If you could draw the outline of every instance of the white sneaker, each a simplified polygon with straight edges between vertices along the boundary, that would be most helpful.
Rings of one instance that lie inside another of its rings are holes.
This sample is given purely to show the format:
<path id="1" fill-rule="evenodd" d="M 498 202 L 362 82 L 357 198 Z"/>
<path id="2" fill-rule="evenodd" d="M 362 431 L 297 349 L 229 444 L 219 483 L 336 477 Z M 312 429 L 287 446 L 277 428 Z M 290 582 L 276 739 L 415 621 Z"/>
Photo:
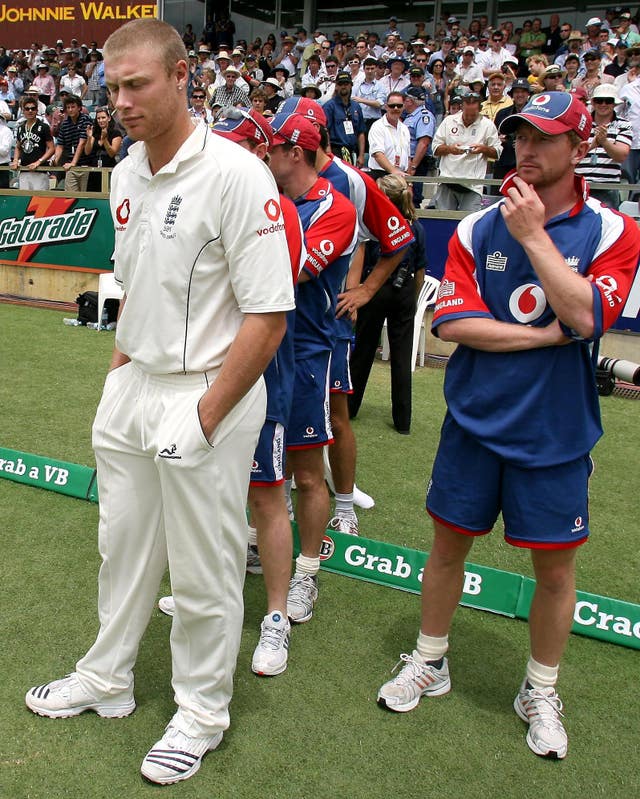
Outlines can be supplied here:
<path id="1" fill-rule="evenodd" d="M 288 651 L 290 638 L 290 624 L 287 618 L 277 610 L 265 616 L 261 624 L 260 640 L 254 652 L 252 662 L 252 671 L 261 676 L 274 676 L 284 672 L 287 666 Z"/>
<path id="2" fill-rule="evenodd" d="M 377 700 L 379 705 L 393 711 L 400 712 L 407 712 L 416 707 L 422 696 L 438 696 L 448 693 L 451 688 L 447 658 L 443 658 L 442 666 L 438 669 L 432 664 L 422 662 L 415 650 L 412 655 L 402 654 L 400 660 L 393 669 L 394 672 L 404 661 L 404 666 L 396 677 L 384 684 L 379 690 Z"/>
<path id="3" fill-rule="evenodd" d="M 307 574 L 295 573 L 290 582 L 289 591 L 287 599 L 287 615 L 291 622 L 298 623 L 302 623 L 306 622 L 312 618 L 314 604 L 318 596 L 318 584 L 316 575 L 312 576 Z"/>
<path id="4" fill-rule="evenodd" d="M 175 613 L 175 602 L 172 594 L 161 598 L 158 602 L 158 607 L 160 611 L 167 615 L 172 617 Z"/>
<path id="5" fill-rule="evenodd" d="M 567 754 L 568 742 L 567 735 L 561 720 L 564 716 L 562 712 L 563 704 L 553 687 L 537 688 L 530 687 L 525 679 L 514 701 L 514 708 L 519 717 L 529 724 L 526 740 L 531 750 L 539 756 L 562 760 Z"/>
<path id="6" fill-rule="evenodd" d="M 107 718 L 118 718 L 130 715 L 135 709 L 136 705 L 131 692 L 125 692 L 113 697 L 108 696 L 98 699 L 90 695 L 82 688 L 75 673 L 71 673 L 62 679 L 31 688 L 25 696 L 25 701 L 28 707 L 36 714 L 52 718 L 65 718 L 75 716 L 89 710 L 96 712 L 99 716 Z"/>
<path id="7" fill-rule="evenodd" d="M 141 773 L 149 781 L 160 784 L 170 784 L 190 778 L 199 770 L 203 756 L 209 751 L 214 750 L 221 742 L 223 735 L 221 731 L 212 736 L 206 737 L 191 737 L 169 724 L 163 736 L 148 752 L 141 765 Z"/>
<path id="8" fill-rule="evenodd" d="M 247 548 L 246 571 L 252 574 L 262 574 L 263 571 L 257 546 L 249 544 Z"/>
<path id="9" fill-rule="evenodd" d="M 328 529 L 350 535 L 355 536 L 359 536 L 358 520 L 354 513 L 353 515 L 345 516 L 337 515 L 332 518 L 329 523 Z"/>

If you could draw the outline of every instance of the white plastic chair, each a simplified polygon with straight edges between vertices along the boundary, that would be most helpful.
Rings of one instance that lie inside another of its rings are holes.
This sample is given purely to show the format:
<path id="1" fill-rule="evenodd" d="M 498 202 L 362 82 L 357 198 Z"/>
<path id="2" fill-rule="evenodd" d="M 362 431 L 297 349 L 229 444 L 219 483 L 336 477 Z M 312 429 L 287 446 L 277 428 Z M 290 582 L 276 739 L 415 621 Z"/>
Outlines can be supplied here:
<path id="1" fill-rule="evenodd" d="M 98 298 L 98 303 L 97 330 L 100 330 L 101 326 L 102 314 L 106 299 L 113 299 L 122 300 L 124 293 L 121 287 L 116 281 L 112 272 L 106 272 L 99 275 Z"/>
<path id="2" fill-rule="evenodd" d="M 418 298 L 416 314 L 414 320 L 414 330 L 412 352 L 412 371 L 415 371 L 418 353 L 420 357 L 420 366 L 423 367 L 425 361 L 426 333 L 424 323 L 424 317 L 427 307 L 435 303 L 441 282 L 432 276 L 426 276 Z M 382 360 L 389 360 L 389 344 L 386 319 L 382 333 Z"/>
<path id="3" fill-rule="evenodd" d="M 637 219 L 640 219 L 640 206 L 639 202 L 635 201 L 627 201 L 620 202 L 619 210 L 620 212 L 630 216 Z"/>

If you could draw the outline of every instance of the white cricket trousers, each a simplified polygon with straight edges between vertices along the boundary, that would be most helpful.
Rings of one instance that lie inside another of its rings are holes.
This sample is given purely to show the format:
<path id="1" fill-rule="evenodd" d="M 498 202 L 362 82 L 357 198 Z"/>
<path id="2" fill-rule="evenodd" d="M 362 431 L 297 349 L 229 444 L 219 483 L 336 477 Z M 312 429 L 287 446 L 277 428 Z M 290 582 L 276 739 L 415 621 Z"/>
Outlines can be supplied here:
<path id="1" fill-rule="evenodd" d="M 266 393 L 262 377 L 215 430 L 210 444 L 202 433 L 196 404 L 214 377 L 210 374 L 151 376 L 128 363 L 108 373 L 93 428 L 93 445 L 96 457 L 100 508 L 99 547 L 102 560 L 99 576 L 99 633 L 93 646 L 75 667 L 82 686 L 97 697 L 133 691 L 133 670 L 140 641 L 154 608 L 160 583 L 168 563 L 176 608 L 171 630 L 173 685 L 178 710 L 173 722 L 182 732 L 195 737 L 209 736 L 229 726 L 229 708 L 243 619 L 243 590 L 248 534 L 245 511 L 252 458 L 266 412 Z"/>

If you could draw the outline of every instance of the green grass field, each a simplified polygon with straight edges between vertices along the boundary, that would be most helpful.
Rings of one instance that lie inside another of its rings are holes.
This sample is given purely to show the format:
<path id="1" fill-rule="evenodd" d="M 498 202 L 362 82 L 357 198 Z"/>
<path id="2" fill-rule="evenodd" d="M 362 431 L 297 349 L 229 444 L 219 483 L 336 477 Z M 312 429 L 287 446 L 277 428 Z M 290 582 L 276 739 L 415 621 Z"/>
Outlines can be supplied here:
<path id="1" fill-rule="evenodd" d="M 380 799 L 409 796 L 446 797 L 639 797 L 638 765 L 638 652 L 576 636 L 571 637 L 561 672 L 560 692 L 565 703 L 570 746 L 565 762 L 538 760 L 525 745 L 525 727 L 510 707 L 529 653 L 527 627 L 523 622 L 463 608 L 456 615 L 452 629 L 450 661 L 454 690 L 445 697 L 425 701 L 411 714 L 391 714 L 377 708 L 374 696 L 402 652 L 413 648 L 419 620 L 419 597 L 331 574 L 322 574 L 320 599 L 312 622 L 294 629 L 288 672 L 273 679 L 259 679 L 250 672 L 250 662 L 265 601 L 261 577 L 248 575 L 245 591 L 246 615 L 232 710 L 232 725 L 218 751 L 208 756 L 195 779 L 164 789 L 142 783 L 139 762 L 174 712 L 170 682 L 169 619 L 156 611 L 142 643 L 136 670 L 137 711 L 125 720 L 104 720 L 90 713 L 71 720 L 51 720 L 34 716 L 23 706 L 25 690 L 71 671 L 96 634 L 97 505 L 1 480 L 2 548 L 0 799 L 135 799 L 159 794 L 222 799 Z M 62 326 L 62 313 L 0 304 L 0 445 L 92 466 L 90 428 L 113 342 L 113 334 Z M 359 445 L 358 484 L 376 497 L 376 508 L 359 514 L 364 536 L 429 550 L 430 528 L 424 509 L 424 492 L 443 416 L 442 370 L 424 368 L 415 373 L 413 435 L 400 437 L 391 428 L 388 365 L 377 363 L 355 429 Z M 597 466 L 591 487 L 593 536 L 578 559 L 578 588 L 639 603 L 640 555 L 636 540 L 640 431 L 637 401 L 609 397 L 602 401 L 606 435 L 594 453 Z M 530 575 L 527 553 L 506 546 L 497 533 L 475 543 L 471 561 Z"/>

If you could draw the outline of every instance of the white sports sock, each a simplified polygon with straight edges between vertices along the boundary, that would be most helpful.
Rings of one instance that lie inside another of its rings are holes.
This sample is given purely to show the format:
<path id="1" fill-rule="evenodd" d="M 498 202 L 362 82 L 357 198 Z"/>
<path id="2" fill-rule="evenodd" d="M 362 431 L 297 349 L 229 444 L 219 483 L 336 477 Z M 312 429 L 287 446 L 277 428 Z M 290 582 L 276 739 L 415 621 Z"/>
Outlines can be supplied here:
<path id="1" fill-rule="evenodd" d="M 256 547 L 257 545 L 257 529 L 248 524 L 248 541 L 249 545 Z"/>
<path id="2" fill-rule="evenodd" d="M 343 494 L 339 493 L 335 493 L 335 513 L 339 516 L 350 516 L 355 515 L 354 508 L 354 496 L 353 492 Z"/>
<path id="3" fill-rule="evenodd" d="M 557 681 L 559 669 L 559 665 L 553 666 L 549 666 L 539 663 L 530 656 L 526 669 L 526 678 L 532 687 L 537 688 L 554 687 Z"/>
<path id="4" fill-rule="evenodd" d="M 315 558 L 310 558 L 300 554 L 296 558 L 295 564 L 296 562 L 295 570 L 296 574 L 305 574 L 313 576 L 317 574 L 319 570 L 320 561 L 319 557 Z"/>
<path id="5" fill-rule="evenodd" d="M 438 637 L 429 636 L 420 632 L 417 639 L 416 650 L 418 655 L 426 662 L 438 661 L 445 655 L 448 649 L 448 636 Z"/>

